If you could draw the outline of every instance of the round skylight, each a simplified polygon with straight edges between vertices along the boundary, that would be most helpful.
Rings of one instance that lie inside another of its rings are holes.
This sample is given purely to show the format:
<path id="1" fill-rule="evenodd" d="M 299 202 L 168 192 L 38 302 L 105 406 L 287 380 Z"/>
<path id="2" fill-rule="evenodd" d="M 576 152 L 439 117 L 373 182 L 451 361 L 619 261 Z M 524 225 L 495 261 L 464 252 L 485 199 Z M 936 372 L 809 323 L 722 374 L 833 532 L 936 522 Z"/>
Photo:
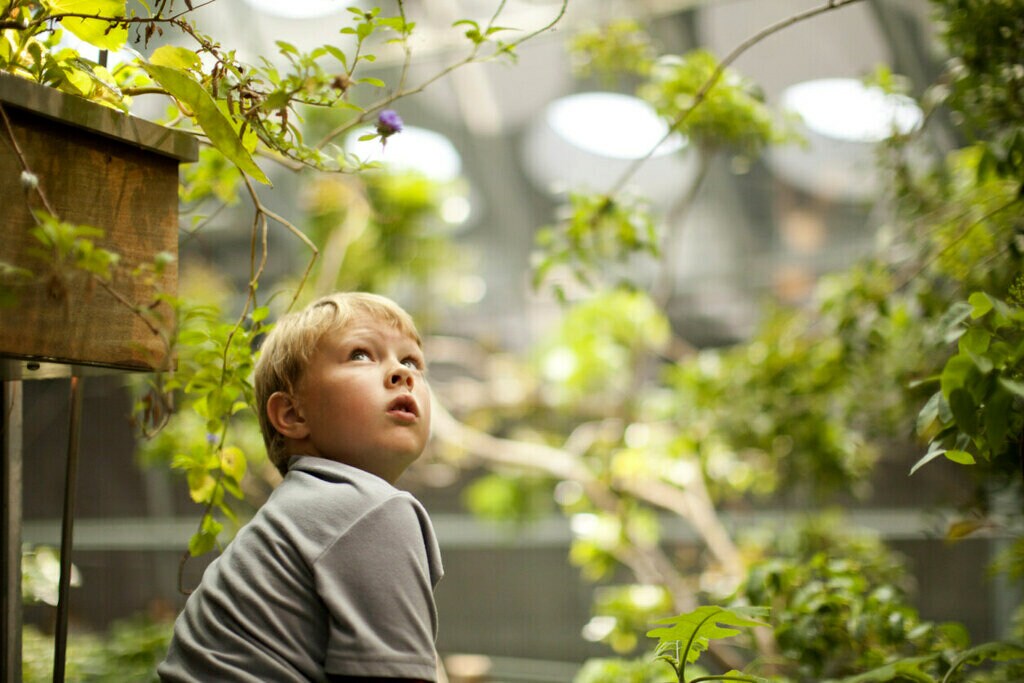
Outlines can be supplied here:
<path id="1" fill-rule="evenodd" d="M 418 172 L 436 181 L 443 182 L 454 180 L 462 173 L 461 157 L 451 141 L 443 135 L 434 131 L 414 126 L 405 126 L 400 133 L 390 136 L 385 145 L 378 139 L 359 141 L 359 137 L 373 132 L 372 128 L 366 127 L 355 130 L 346 138 L 345 149 L 365 161 L 379 161 L 388 169 Z"/>
<path id="2" fill-rule="evenodd" d="M 635 97 L 616 93 L 590 92 L 560 98 L 549 105 L 546 112 L 547 123 L 555 133 L 578 148 L 597 155 L 619 159 L 636 159 L 646 156 L 668 133 L 668 127 L 649 104 Z M 659 147 L 654 155 L 660 156 L 677 150 L 685 144 L 680 136 L 672 136 Z"/>
<path id="3" fill-rule="evenodd" d="M 346 4 L 338 0 L 273 0 L 245 0 L 251 5 L 263 13 L 279 17 L 294 19 L 305 19 L 321 17 L 344 10 Z"/>
<path id="4" fill-rule="evenodd" d="M 868 86 L 854 78 L 835 78 L 808 81 L 791 86 L 783 92 L 781 100 L 782 108 L 799 114 L 807 128 L 819 134 L 835 139 L 868 143 L 882 141 L 895 133 L 908 134 L 923 124 L 923 112 L 913 100 L 905 96 L 886 93 L 879 88 Z"/>

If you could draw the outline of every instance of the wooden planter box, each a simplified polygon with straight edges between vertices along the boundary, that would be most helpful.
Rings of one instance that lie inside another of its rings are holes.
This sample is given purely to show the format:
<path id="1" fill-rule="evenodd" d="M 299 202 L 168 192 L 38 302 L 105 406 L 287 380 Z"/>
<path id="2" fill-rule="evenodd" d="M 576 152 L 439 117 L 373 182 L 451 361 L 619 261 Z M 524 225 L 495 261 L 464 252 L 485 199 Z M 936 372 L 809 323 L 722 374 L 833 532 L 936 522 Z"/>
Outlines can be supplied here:
<path id="1" fill-rule="evenodd" d="M 22 188 L 22 163 L 9 140 L 12 132 L 24 161 L 35 175 L 55 214 L 63 221 L 102 228 L 106 235 L 95 242 L 122 255 L 111 287 L 131 302 L 148 303 L 154 291 L 130 275 L 135 267 L 163 251 L 178 255 L 178 164 L 197 159 L 197 144 L 192 137 L 20 78 L 0 73 L 0 102 L 12 130 L 0 119 L 0 260 L 40 273 L 47 264 L 31 257 L 26 250 L 39 244 L 28 232 L 35 224 L 29 209 L 42 207 L 37 195 Z M 33 369 L 46 362 L 134 370 L 149 370 L 165 361 L 162 342 L 145 323 L 116 297 L 89 280 L 85 273 L 75 272 L 65 278 L 16 287 L 16 304 L 0 308 L 0 355 L 9 380 L 14 366 Z M 177 262 L 166 271 L 159 289 L 172 294 L 177 290 Z"/>

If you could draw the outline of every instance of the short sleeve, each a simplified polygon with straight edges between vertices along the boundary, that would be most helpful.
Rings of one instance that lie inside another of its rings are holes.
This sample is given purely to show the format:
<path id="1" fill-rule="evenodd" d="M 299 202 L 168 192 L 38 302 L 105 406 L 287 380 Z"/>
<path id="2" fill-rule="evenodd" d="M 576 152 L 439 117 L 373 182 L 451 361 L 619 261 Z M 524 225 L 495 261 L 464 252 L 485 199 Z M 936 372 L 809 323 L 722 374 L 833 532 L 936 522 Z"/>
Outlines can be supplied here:
<path id="1" fill-rule="evenodd" d="M 314 579 L 329 616 L 329 631 L 326 653 L 325 669 L 328 674 L 390 678 L 413 678 L 433 681 L 436 677 L 436 656 L 434 644 L 437 630 L 436 610 L 433 597 L 433 587 L 440 575 L 440 564 L 432 529 L 425 512 L 409 494 L 399 494 L 388 498 L 365 514 L 345 531 L 314 563 Z"/>

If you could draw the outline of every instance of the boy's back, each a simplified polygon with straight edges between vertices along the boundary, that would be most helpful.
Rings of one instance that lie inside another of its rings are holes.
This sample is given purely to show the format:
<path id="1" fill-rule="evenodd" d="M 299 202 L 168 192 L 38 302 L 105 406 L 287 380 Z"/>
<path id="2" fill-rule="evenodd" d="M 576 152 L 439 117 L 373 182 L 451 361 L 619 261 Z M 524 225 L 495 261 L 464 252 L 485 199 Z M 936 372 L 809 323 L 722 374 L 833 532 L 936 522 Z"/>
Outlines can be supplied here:
<path id="1" fill-rule="evenodd" d="M 432 591 L 442 574 L 440 555 L 427 514 L 416 500 L 379 477 L 343 463 L 306 456 L 293 458 L 287 477 L 253 519 L 206 571 L 201 584 L 178 620 L 170 653 L 158 670 L 163 681 L 325 681 L 329 675 L 363 677 L 435 680 L 436 656 L 432 646 L 437 626 Z"/>

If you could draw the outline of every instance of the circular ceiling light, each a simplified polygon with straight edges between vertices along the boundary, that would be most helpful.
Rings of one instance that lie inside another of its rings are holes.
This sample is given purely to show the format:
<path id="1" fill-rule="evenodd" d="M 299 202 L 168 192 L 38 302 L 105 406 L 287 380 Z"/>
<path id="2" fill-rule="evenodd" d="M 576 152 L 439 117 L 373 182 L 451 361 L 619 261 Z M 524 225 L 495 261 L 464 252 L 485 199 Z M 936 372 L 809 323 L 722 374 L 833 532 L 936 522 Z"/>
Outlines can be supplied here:
<path id="1" fill-rule="evenodd" d="M 290 19 L 308 19 L 326 16 L 338 12 L 344 8 L 339 0 L 287 0 L 283 2 L 279 0 L 245 0 L 253 7 L 265 14 Z"/>
<path id="2" fill-rule="evenodd" d="M 888 93 L 852 78 L 834 78 L 809 81 L 791 86 L 783 91 L 779 108 L 799 116 L 799 132 L 807 141 L 807 146 L 787 145 L 773 148 L 768 155 L 769 164 L 781 177 L 794 186 L 813 195 L 847 201 L 866 201 L 876 196 L 880 188 L 875 155 L 876 145 L 895 134 L 909 134 L 920 128 L 924 121 L 923 112 L 913 99 L 906 96 Z"/>
<path id="3" fill-rule="evenodd" d="M 461 156 L 447 137 L 434 131 L 414 126 L 404 126 L 400 133 L 390 136 L 384 145 L 380 139 L 362 140 L 357 138 L 374 132 L 373 128 L 365 127 L 352 131 L 346 139 L 345 149 L 365 162 L 375 161 L 392 170 L 417 172 L 437 182 L 449 182 L 458 178 L 462 170 Z"/>
<path id="4" fill-rule="evenodd" d="M 668 126 L 647 103 L 635 97 L 614 93 L 592 92 L 567 96 L 550 104 L 545 114 L 546 121 L 553 131 L 571 144 L 586 152 L 611 158 L 633 160 L 643 157 L 667 136 Z M 681 137 L 675 136 L 664 142 L 654 154 L 660 156 L 680 149 L 684 144 Z"/>
<path id="5" fill-rule="evenodd" d="M 531 126 L 524 141 L 523 162 L 528 175 L 544 191 L 557 195 L 572 190 L 608 191 L 638 159 L 647 159 L 629 180 L 629 189 L 663 206 L 670 205 L 673 199 L 682 196 L 695 175 L 695 164 L 684 137 L 669 134 L 669 128 L 648 103 L 635 97 L 616 93 L 591 92 L 571 95 L 554 101 L 544 109 L 542 117 Z"/>

